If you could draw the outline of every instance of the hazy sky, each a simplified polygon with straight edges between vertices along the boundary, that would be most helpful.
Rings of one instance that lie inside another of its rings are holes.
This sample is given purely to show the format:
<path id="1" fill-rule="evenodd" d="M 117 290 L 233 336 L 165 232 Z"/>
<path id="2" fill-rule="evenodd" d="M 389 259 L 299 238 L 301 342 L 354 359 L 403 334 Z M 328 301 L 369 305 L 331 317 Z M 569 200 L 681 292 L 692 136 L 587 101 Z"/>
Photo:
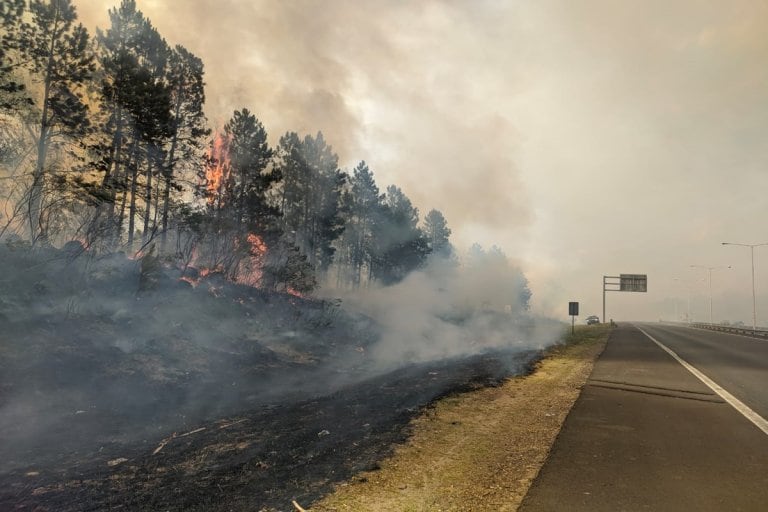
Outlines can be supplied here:
<path id="1" fill-rule="evenodd" d="M 423 213 L 434 207 L 444 212 L 460 249 L 476 241 L 487 247 L 495 243 L 519 263 L 531 280 L 536 311 L 566 317 L 568 300 L 580 300 L 582 315 L 600 314 L 603 274 L 648 273 L 649 294 L 608 294 L 608 317 L 656 320 L 686 311 L 689 292 L 694 319 L 708 319 L 707 271 L 690 269 L 689 265 L 733 265 L 733 269 L 712 272 L 714 318 L 751 322 L 750 249 L 720 246 L 720 242 L 768 243 L 768 3 L 763 0 L 664 1 L 566 0 L 507 1 L 261 0 L 138 0 L 138 5 L 170 43 L 183 45 L 203 59 L 207 70 L 208 115 L 222 125 L 235 109 L 247 107 L 262 120 L 274 141 L 288 129 L 307 134 L 321 129 L 348 169 L 365 158 L 382 188 L 391 183 L 401 186 Z M 768 246 L 756 250 L 758 318 L 768 325 Z M 76 0 L 82 20 L 91 28 L 107 25 L 106 11 L 118 0 Z"/>

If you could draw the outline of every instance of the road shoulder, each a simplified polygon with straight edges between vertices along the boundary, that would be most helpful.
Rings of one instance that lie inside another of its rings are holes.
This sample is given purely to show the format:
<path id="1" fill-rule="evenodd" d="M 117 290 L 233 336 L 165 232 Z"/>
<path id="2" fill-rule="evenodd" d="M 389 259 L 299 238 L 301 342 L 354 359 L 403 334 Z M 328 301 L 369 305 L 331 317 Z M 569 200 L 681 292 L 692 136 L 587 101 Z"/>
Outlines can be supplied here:
<path id="1" fill-rule="evenodd" d="M 636 328 L 626 324 L 615 331 L 607 348 L 598 361 L 588 382 L 568 417 L 546 462 L 519 509 L 525 512 L 566 510 L 575 511 L 655 510 L 660 511 L 695 510 L 703 512 L 725 510 L 764 510 L 768 499 L 768 443 L 763 433 L 727 404 Z"/>

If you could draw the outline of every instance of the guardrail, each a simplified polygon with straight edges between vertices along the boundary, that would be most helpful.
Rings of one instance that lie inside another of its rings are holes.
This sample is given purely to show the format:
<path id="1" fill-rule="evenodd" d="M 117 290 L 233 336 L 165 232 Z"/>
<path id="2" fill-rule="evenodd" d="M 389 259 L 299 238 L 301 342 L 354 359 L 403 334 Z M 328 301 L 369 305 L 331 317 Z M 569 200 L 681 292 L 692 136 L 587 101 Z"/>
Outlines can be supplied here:
<path id="1" fill-rule="evenodd" d="M 689 326 L 699 328 L 748 336 L 764 339 L 768 339 L 768 329 L 754 329 L 736 326 L 718 324 L 698 323 L 690 323 Z"/>

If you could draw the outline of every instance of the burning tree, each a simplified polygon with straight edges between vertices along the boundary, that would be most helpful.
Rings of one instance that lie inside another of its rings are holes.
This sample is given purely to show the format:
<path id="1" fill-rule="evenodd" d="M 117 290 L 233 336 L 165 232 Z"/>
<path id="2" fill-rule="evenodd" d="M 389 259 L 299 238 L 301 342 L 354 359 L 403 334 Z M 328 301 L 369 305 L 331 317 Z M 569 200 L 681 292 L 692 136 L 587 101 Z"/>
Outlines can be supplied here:
<path id="1" fill-rule="evenodd" d="M 216 133 L 212 141 L 209 150 L 206 155 L 205 162 L 203 169 L 204 176 L 203 177 L 201 190 L 206 202 L 208 209 L 213 213 L 218 213 L 224 209 L 224 202 L 227 197 L 232 195 L 227 193 L 226 186 L 230 184 L 231 168 L 231 164 L 229 156 L 229 151 L 230 141 L 227 135 L 223 133 Z"/>
<path id="2" fill-rule="evenodd" d="M 267 134 L 261 123 L 246 109 L 235 112 L 231 119 L 213 139 L 206 163 L 202 194 L 205 199 L 208 221 L 203 233 L 198 254 L 198 264 L 224 273 L 232 280 L 273 289 L 307 292 L 315 287 L 316 282 L 305 257 L 281 235 L 280 211 L 274 200 L 275 187 L 281 182 L 282 174 L 272 167 L 273 150 L 267 144 Z"/>

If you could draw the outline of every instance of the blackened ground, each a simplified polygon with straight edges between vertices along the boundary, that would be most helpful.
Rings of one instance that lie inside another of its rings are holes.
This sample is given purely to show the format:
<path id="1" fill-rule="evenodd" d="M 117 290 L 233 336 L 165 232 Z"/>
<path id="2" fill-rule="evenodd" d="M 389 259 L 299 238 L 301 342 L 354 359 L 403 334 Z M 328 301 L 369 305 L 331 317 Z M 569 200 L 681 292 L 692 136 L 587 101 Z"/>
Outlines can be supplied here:
<path id="1" fill-rule="evenodd" d="M 52 248 L 30 251 L 24 247 L 0 243 L 0 383 L 0 511 L 171 510 L 289 510 L 291 498 L 307 504 L 358 470 L 373 468 L 406 434 L 410 418 L 438 397 L 476 386 L 493 385 L 508 375 L 526 372 L 537 352 L 495 352 L 384 371 L 369 355 L 380 330 L 372 319 L 345 312 L 338 303 L 306 299 L 229 283 L 220 275 L 209 275 L 194 286 L 181 280 L 181 272 L 169 264 L 147 264 L 121 254 L 77 256 Z M 499 314 L 495 321 L 512 322 L 511 316 Z M 524 327 L 516 331 L 525 340 Z"/>
<path id="2" fill-rule="evenodd" d="M 292 498 L 307 505 L 330 490 L 333 483 L 345 480 L 358 471 L 375 469 L 378 461 L 390 453 L 392 446 L 407 437 L 409 420 L 429 403 L 442 396 L 479 386 L 495 385 L 511 373 L 527 373 L 537 354 L 533 352 L 483 354 L 463 359 L 411 366 L 361 382 L 328 395 L 285 405 L 270 404 L 233 416 L 197 425 L 188 431 L 135 444 L 117 443 L 59 467 L 45 466 L 45 458 L 0 476 L 0 509 L 32 511 L 171 510 L 223 511 L 260 510 L 289 510 Z"/>

